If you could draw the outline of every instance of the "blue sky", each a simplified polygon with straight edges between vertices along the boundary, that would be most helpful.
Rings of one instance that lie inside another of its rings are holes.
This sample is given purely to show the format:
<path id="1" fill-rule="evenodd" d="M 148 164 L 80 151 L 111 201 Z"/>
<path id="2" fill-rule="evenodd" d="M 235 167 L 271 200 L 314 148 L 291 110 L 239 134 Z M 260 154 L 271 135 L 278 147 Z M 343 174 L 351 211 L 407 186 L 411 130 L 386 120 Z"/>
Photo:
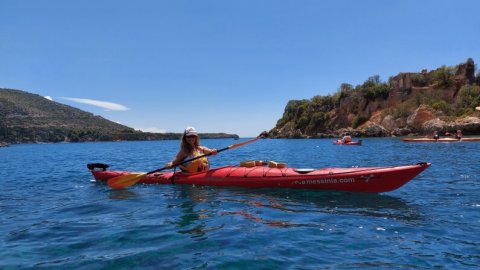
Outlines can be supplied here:
<path id="1" fill-rule="evenodd" d="M 477 65 L 480 61 L 480 0 L 426 0 L 422 1 L 410 0 L 325 1 L 317 0 L 223 0 L 183 1 L 55 0 L 0 0 L 0 87 L 18 89 L 48 97 L 56 101 L 82 109 L 137 129 L 156 131 L 181 132 L 187 126 L 195 126 L 199 132 L 225 132 L 238 134 L 243 137 L 256 136 L 264 130 L 270 130 L 281 117 L 288 101 L 294 99 L 309 99 L 316 95 L 334 94 L 342 83 L 361 84 L 371 76 L 378 75 L 384 81 L 400 72 L 419 72 L 422 68 L 433 69 L 444 65 L 453 66 L 472 58 Z"/>

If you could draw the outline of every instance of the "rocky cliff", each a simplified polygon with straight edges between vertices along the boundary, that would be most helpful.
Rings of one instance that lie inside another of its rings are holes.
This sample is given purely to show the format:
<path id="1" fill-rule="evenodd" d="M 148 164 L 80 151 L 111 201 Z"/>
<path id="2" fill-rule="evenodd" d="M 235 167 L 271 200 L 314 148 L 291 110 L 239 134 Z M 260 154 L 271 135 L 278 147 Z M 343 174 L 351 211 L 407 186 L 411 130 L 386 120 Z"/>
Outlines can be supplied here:
<path id="1" fill-rule="evenodd" d="M 344 83 L 334 95 L 324 96 L 316 96 L 309 100 L 292 100 L 287 103 L 283 116 L 269 133 L 269 137 L 284 138 L 327 137 L 336 137 L 347 131 L 356 136 L 395 136 L 429 134 L 434 130 L 446 132 L 461 129 L 467 135 L 480 134 L 480 113 L 476 107 L 480 106 L 480 73 L 475 76 L 475 65 L 473 59 L 469 59 L 464 63 L 450 67 L 443 66 L 431 71 L 425 70 L 418 72 L 403 72 L 390 78 L 388 82 L 382 82 L 378 76 L 372 76 L 361 85 L 354 86 Z"/>

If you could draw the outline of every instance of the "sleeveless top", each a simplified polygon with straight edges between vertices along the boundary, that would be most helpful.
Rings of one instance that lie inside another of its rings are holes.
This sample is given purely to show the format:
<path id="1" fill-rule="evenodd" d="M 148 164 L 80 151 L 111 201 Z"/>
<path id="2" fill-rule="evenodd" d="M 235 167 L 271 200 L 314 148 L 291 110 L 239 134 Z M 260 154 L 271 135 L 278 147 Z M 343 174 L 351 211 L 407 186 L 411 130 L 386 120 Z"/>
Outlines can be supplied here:
<path id="1" fill-rule="evenodd" d="M 183 172 L 190 173 L 201 172 L 209 169 L 209 162 L 206 156 L 186 163 L 180 166 L 179 166 L 182 170 Z M 189 155 L 185 158 L 183 159 L 186 160 L 191 159 L 205 154 L 203 152 L 200 148 L 195 148 L 197 149 L 194 149 L 193 153 Z"/>

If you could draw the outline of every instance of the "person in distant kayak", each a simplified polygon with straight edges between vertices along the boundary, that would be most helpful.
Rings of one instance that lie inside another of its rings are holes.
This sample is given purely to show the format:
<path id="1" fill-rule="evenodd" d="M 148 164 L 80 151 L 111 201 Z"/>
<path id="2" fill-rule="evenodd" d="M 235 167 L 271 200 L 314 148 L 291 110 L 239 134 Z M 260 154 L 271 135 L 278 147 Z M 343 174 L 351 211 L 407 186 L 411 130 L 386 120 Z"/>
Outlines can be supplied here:
<path id="1" fill-rule="evenodd" d="M 435 130 L 433 133 L 433 138 L 437 140 L 438 138 L 439 140 L 439 132 Z"/>
<path id="2" fill-rule="evenodd" d="M 352 141 L 352 140 L 351 136 L 347 133 L 346 132 L 342 138 L 342 142 L 344 143 L 348 143 Z"/>
<path id="3" fill-rule="evenodd" d="M 461 140 L 463 136 L 463 134 L 461 130 L 457 130 L 455 136 L 456 139 Z"/>
<path id="4" fill-rule="evenodd" d="M 183 161 L 207 154 L 216 155 L 218 150 L 214 149 L 210 149 L 206 147 L 200 145 L 200 139 L 196 130 L 194 127 L 187 127 L 184 132 L 181 138 L 181 148 L 174 159 L 166 164 L 166 168 L 170 168 L 174 165 L 183 162 Z M 209 162 L 206 156 L 178 166 L 182 171 L 188 173 L 200 172 L 205 171 L 209 169 Z"/>

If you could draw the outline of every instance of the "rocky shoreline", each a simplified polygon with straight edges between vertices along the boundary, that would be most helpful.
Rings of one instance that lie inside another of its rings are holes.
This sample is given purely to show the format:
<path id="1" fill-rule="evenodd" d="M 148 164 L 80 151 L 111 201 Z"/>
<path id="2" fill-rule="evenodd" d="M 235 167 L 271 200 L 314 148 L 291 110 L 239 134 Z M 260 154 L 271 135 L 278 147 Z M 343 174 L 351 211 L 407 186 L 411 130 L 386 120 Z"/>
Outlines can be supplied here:
<path id="1" fill-rule="evenodd" d="M 318 133 L 314 135 L 305 135 L 299 130 L 272 129 L 268 133 L 267 137 L 272 138 L 339 138 L 343 133 L 348 133 L 352 136 L 357 137 L 389 137 L 412 136 L 426 136 L 432 134 L 433 131 L 437 131 L 444 135 L 446 131 L 454 134 L 456 130 L 461 130 L 464 135 L 480 135 L 480 117 L 470 116 L 450 121 L 443 120 L 436 114 L 437 112 L 426 106 L 421 106 L 407 119 L 405 127 L 398 127 L 392 119 L 386 118 L 380 123 L 375 122 L 371 120 L 355 129 L 351 128 L 343 128 L 336 130 L 323 133 Z"/>

